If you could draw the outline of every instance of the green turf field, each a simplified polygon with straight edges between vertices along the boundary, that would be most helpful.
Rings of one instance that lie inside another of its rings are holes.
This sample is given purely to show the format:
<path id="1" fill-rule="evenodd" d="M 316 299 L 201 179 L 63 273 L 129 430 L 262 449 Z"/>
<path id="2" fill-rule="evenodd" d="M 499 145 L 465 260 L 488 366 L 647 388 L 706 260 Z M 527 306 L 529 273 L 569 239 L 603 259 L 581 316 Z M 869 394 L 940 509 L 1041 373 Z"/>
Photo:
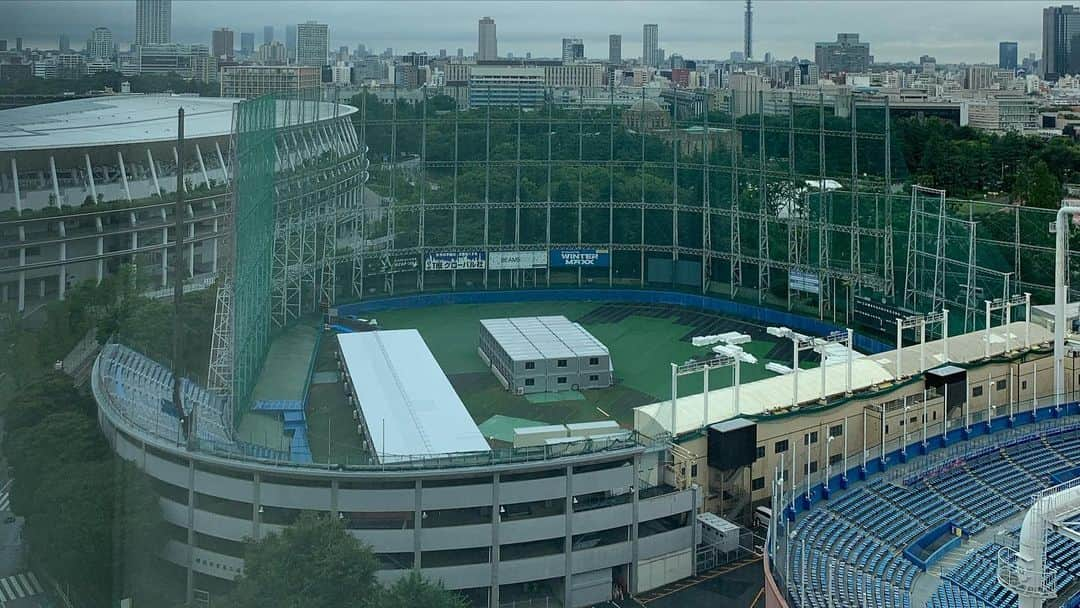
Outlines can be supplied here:
<path id="1" fill-rule="evenodd" d="M 692 346 L 691 336 L 736 331 L 750 334 L 753 340 L 742 347 L 759 359 L 758 364 L 743 364 L 740 372 L 743 383 L 773 375 L 763 368 L 769 360 L 791 365 L 791 343 L 766 335 L 764 327 L 723 315 L 669 306 L 589 302 L 533 302 L 529 303 L 453 305 L 379 312 L 376 316 L 380 329 L 417 328 L 485 436 L 503 442 L 512 441 L 514 427 L 612 419 L 627 427 L 632 427 L 634 407 L 670 398 L 670 364 L 708 355 L 711 349 Z M 480 319 L 503 317 L 561 315 L 581 324 L 609 348 L 615 370 L 616 386 L 565 394 L 565 398 L 525 398 L 505 391 L 476 352 Z M 340 382 L 325 382 L 326 373 L 337 370 L 333 354 L 336 342 L 331 334 L 324 334 L 314 366 L 315 374 L 324 380 L 312 384 L 307 407 L 309 437 L 315 462 L 364 463 L 361 442 Z M 680 379 L 680 396 L 698 393 L 703 389 L 701 376 Z M 714 390 L 732 384 L 731 370 L 712 372 L 709 383 Z M 804 360 L 802 366 L 813 367 L 817 363 Z"/>

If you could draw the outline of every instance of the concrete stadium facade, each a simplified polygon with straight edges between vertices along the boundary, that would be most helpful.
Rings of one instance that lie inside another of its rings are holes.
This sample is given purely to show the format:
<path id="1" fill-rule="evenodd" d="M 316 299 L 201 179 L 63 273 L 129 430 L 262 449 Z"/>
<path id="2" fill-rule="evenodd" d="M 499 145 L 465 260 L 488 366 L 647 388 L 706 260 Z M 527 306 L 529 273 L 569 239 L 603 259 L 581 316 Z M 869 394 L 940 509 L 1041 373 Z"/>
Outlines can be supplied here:
<path id="1" fill-rule="evenodd" d="M 0 259 L 0 303 L 9 302 L 22 312 L 63 296 L 77 282 L 102 279 L 124 262 L 135 262 L 146 275 L 147 288 L 168 286 L 170 266 L 168 248 L 174 241 L 173 195 L 177 184 L 176 115 L 180 106 L 186 110 L 183 180 L 187 195 L 186 242 L 187 279 L 212 281 L 223 254 L 220 248 L 232 199 L 226 189 L 230 176 L 233 109 L 238 100 L 181 96 L 122 95 L 103 99 L 67 101 L 0 111 Z M 282 125 L 277 141 L 279 170 L 317 161 L 320 154 L 334 146 L 348 153 L 339 163 L 365 162 L 348 118 L 355 108 L 322 102 L 324 117 Z"/>
<path id="2" fill-rule="evenodd" d="M 614 584 L 637 593 L 694 573 L 695 519 L 701 500 L 698 487 L 679 489 L 660 483 L 668 457 L 666 441 L 623 443 L 608 449 L 528 460 L 492 458 L 482 465 L 466 457 L 455 463 L 453 457 L 378 467 L 298 466 L 204 450 L 194 450 L 133 424 L 116 406 L 106 378 L 107 356 L 103 354 L 95 363 L 92 379 L 100 426 L 116 453 L 139 467 L 153 479 L 172 535 L 162 557 L 187 573 L 188 588 L 220 593 L 243 571 L 243 540 L 281 531 L 303 511 L 326 512 L 344 519 L 350 533 L 371 546 L 380 559 L 379 580 L 390 583 L 416 567 L 426 576 L 462 592 L 477 606 L 498 606 L 531 594 L 539 584 L 556 604 L 584 606 L 610 598 Z"/>

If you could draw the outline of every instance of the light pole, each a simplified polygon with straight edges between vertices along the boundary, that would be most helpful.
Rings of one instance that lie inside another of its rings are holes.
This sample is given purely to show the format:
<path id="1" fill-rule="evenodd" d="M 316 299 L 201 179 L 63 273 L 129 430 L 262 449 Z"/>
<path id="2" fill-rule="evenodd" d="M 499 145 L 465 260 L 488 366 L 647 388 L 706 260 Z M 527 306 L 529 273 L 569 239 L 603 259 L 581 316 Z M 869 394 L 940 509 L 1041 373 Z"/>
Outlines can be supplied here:
<path id="1" fill-rule="evenodd" d="M 828 499 L 831 492 L 831 443 L 835 438 L 830 433 L 826 440 L 826 472 L 825 481 L 823 487 L 823 498 Z"/>
<path id="2" fill-rule="evenodd" d="M 988 371 L 987 384 L 987 415 L 986 422 L 987 434 L 992 430 L 991 419 L 992 421 L 992 407 L 993 385 L 991 373 Z"/>
<path id="3" fill-rule="evenodd" d="M 848 481 L 847 475 L 848 469 L 848 427 L 847 423 L 848 419 L 845 415 L 842 431 L 844 440 L 843 451 L 843 468 L 840 483 L 842 489 L 846 489 Z"/>
<path id="4" fill-rule="evenodd" d="M 905 395 L 903 409 L 903 418 L 901 422 L 901 425 L 903 429 L 901 452 L 901 458 L 902 462 L 907 462 L 907 457 L 908 433 L 909 427 L 907 414 L 908 414 L 909 407 L 908 398 L 910 396 Z"/>
<path id="5" fill-rule="evenodd" d="M 927 390 L 924 387 L 923 392 L 923 398 L 922 403 L 923 407 L 922 418 L 922 432 L 921 453 L 924 455 L 928 453 L 928 444 L 927 440 L 928 420 L 927 412 L 928 398 Z"/>

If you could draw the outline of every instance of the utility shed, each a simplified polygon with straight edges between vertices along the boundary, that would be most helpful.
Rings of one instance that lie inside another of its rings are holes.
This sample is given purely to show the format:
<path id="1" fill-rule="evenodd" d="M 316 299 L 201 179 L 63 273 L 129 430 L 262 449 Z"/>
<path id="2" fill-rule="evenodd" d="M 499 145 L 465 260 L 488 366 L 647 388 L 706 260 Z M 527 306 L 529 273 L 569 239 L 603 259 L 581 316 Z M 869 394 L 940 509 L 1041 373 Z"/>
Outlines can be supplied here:
<path id="1" fill-rule="evenodd" d="M 610 387 L 613 383 L 613 371 L 608 348 L 582 327 L 563 316 L 546 316 L 481 320 L 478 352 L 506 389 L 518 394 Z"/>
<path id="2" fill-rule="evenodd" d="M 418 332 L 409 329 L 338 334 L 337 338 L 345 375 L 346 392 L 355 396 L 356 410 L 360 424 L 358 430 L 365 435 L 371 453 L 381 462 L 392 462 L 421 457 L 468 452 L 490 452 L 490 447 Z"/>

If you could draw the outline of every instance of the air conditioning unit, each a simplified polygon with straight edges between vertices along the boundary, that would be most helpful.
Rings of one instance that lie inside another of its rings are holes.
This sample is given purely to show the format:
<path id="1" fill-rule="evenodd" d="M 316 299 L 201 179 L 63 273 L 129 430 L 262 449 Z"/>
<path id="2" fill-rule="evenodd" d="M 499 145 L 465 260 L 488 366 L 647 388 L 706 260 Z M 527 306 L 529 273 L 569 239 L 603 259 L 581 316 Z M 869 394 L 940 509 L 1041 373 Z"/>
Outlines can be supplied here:
<path id="1" fill-rule="evenodd" d="M 524 387 L 517 387 L 515 390 L 516 395 L 521 396 L 525 394 L 525 392 Z"/>

